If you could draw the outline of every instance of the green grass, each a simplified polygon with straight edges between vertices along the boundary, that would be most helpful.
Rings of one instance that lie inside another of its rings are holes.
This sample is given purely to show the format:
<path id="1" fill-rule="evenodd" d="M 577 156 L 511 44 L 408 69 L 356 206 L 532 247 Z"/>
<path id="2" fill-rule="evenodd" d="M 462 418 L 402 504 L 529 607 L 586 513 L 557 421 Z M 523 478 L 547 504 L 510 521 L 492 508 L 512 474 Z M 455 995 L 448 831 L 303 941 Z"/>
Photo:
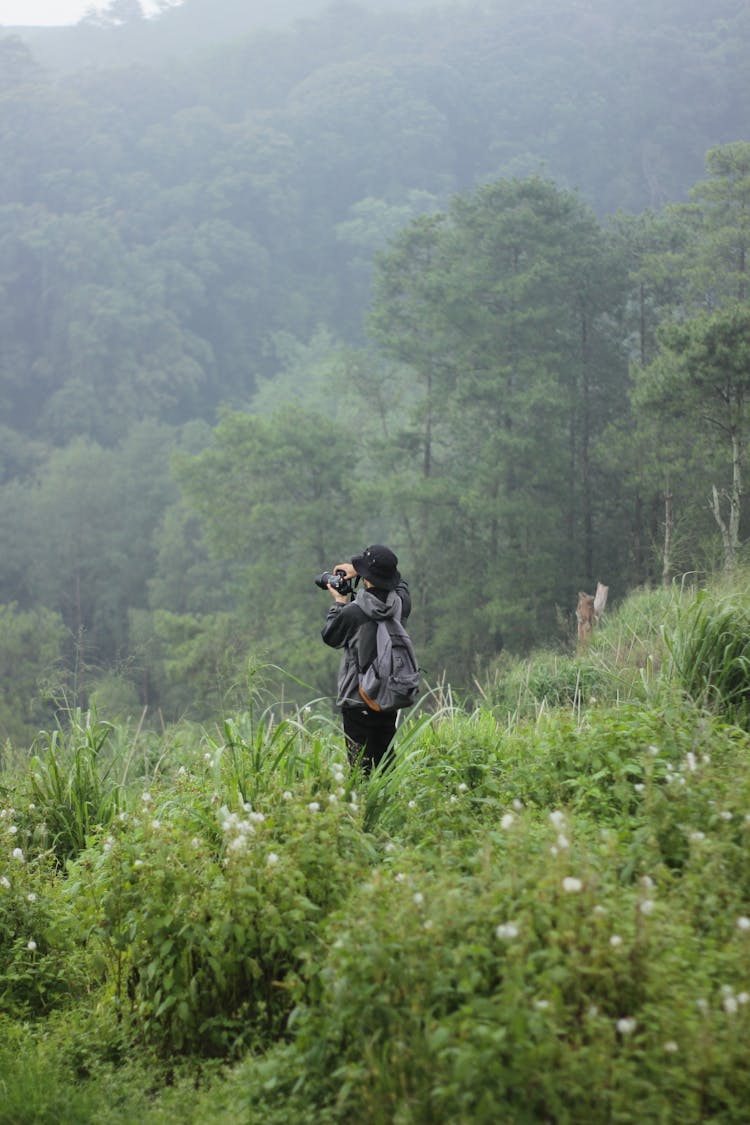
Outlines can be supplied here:
<path id="1" fill-rule="evenodd" d="M 320 708 L 278 720 L 270 708 L 235 716 L 213 732 L 185 726 L 157 736 L 82 719 L 39 744 L 27 771 L 0 779 L 0 1122 L 280 1123 L 479 1123 L 742 1122 L 750 1104 L 750 753 L 741 671 L 747 597 L 739 587 L 699 595 L 687 590 L 640 594 L 610 614 L 586 652 L 498 664 L 473 709 L 461 709 L 445 690 L 399 727 L 391 764 L 368 778 L 349 768 L 337 724 Z"/>

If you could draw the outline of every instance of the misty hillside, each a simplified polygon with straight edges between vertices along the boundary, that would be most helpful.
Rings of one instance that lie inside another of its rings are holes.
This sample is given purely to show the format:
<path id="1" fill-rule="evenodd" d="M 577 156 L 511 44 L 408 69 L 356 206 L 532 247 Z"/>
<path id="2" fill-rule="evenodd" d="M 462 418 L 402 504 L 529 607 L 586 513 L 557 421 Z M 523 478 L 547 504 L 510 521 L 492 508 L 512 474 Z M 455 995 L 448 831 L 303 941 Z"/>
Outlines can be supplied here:
<path id="1" fill-rule="evenodd" d="M 423 588 L 414 628 L 431 672 L 471 690 L 478 672 L 507 652 L 568 636 L 577 591 L 607 580 L 615 593 L 692 569 L 708 570 L 741 546 L 738 529 L 747 504 L 721 436 L 738 424 L 670 380 L 702 351 L 703 331 L 742 335 L 742 319 L 705 325 L 700 318 L 746 298 L 750 13 L 745 1 L 531 0 L 527 3 L 276 5 L 276 26 L 253 4 L 192 0 L 145 21 L 131 0 L 111 6 L 109 21 L 0 37 L 0 532 L 0 609 L 7 608 L 12 692 L 33 699 L 20 729 L 32 728 L 47 705 L 35 689 L 40 661 L 67 690 L 72 674 L 83 698 L 104 682 L 127 700 L 177 714 L 216 707 L 249 659 L 270 659 L 322 693 L 331 688 L 331 667 L 309 643 L 321 606 L 310 577 L 369 540 L 391 542 Z M 671 321 L 696 314 L 695 337 L 663 334 Z M 638 383 L 654 363 L 650 400 Z"/>
<path id="2" fill-rule="evenodd" d="M 82 20 L 77 26 L 61 28 L 14 28 L 28 43 L 42 64 L 57 72 L 76 70 L 84 66 L 119 66 L 141 62 L 157 63 L 260 32 L 288 27 L 297 21 L 316 19 L 328 9 L 346 19 L 347 11 L 359 6 L 355 0 L 342 0 L 332 5 L 326 0 L 277 0 L 271 5 L 258 0 L 185 0 L 148 19 L 139 18 L 133 0 L 116 0 L 99 15 Z M 401 12 L 427 6 L 430 0 L 370 0 L 366 6 L 368 10 L 380 12 Z"/>

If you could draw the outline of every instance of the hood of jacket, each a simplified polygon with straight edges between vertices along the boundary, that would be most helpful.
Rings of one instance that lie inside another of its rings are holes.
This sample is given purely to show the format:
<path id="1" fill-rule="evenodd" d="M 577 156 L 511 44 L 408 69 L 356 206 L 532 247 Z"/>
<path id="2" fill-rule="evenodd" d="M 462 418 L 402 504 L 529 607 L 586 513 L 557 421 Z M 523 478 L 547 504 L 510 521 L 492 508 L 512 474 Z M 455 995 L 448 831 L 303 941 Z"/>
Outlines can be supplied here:
<path id="1" fill-rule="evenodd" d="M 366 615 L 374 621 L 385 620 L 396 617 L 400 620 L 401 612 L 401 601 L 395 591 L 389 591 L 384 601 L 368 589 L 362 586 L 354 599 L 356 603 Z"/>

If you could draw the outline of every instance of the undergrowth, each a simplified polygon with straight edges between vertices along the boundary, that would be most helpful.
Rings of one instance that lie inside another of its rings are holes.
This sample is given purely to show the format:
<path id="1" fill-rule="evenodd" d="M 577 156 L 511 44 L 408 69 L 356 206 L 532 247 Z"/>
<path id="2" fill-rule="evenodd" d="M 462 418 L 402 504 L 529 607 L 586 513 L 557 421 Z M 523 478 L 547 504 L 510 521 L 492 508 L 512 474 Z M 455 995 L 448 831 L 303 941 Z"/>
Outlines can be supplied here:
<path id="1" fill-rule="evenodd" d="M 4 776 L 0 785 L 0 1125 L 52 1121 L 231 1123 L 420 1123 L 746 1121 L 750 1095 L 750 746 L 737 645 L 745 629 L 744 601 L 682 590 L 640 595 L 610 615 L 586 651 L 496 665 L 476 707 L 459 707 L 447 689 L 436 690 L 399 728 L 391 760 L 369 778 L 349 767 L 339 731 L 323 708 L 279 719 L 271 708 L 229 718 L 214 730 L 126 731 L 81 714 L 36 745 L 27 767 Z M 735 678 L 719 675 L 729 651 Z"/>

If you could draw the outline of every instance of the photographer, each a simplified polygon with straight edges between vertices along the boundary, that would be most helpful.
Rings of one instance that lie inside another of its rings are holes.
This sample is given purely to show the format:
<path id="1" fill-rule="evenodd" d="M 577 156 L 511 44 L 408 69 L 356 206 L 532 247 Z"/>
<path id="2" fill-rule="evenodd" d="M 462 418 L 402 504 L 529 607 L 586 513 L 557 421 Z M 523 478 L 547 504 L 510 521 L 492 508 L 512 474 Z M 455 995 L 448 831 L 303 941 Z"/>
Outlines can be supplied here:
<path id="1" fill-rule="evenodd" d="M 395 734 L 397 717 L 396 712 L 377 712 L 365 706 L 358 690 L 360 670 L 366 669 L 376 656 L 376 622 L 399 613 L 404 622 L 412 609 L 408 585 L 397 570 L 398 558 L 388 547 L 374 544 L 348 562 L 334 567 L 334 576 L 321 576 L 343 580 L 345 590 L 351 591 L 351 582 L 364 581 L 354 600 L 350 600 L 350 595 L 328 582 L 327 587 L 335 601 L 328 613 L 322 632 L 323 641 L 331 647 L 344 649 L 338 680 L 337 706 L 341 708 L 344 732 L 350 761 L 354 764 L 361 756 L 362 769 L 369 773 L 380 762 Z"/>

